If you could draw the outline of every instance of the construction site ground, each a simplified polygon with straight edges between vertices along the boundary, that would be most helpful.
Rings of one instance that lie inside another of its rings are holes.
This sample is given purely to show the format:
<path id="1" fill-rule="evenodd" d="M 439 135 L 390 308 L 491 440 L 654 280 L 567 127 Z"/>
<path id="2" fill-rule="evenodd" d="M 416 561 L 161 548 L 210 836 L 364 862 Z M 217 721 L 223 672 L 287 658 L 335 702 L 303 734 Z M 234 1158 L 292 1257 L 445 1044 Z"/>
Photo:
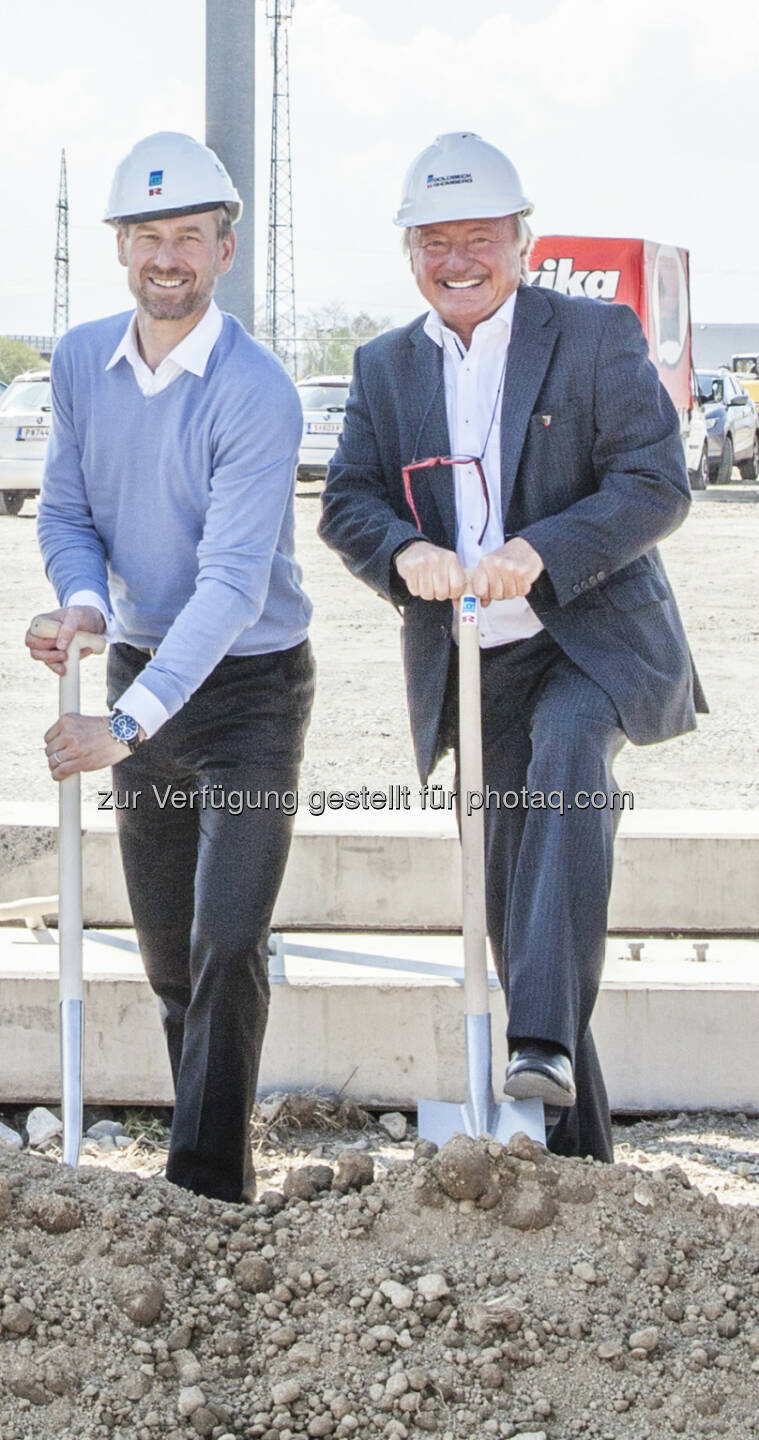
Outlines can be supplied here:
<path id="1" fill-rule="evenodd" d="M 756 759 L 756 718 L 759 707 L 759 505 L 728 502 L 694 503 L 686 523 L 661 546 L 711 709 L 695 733 L 652 748 L 626 747 L 616 765 L 617 781 L 634 795 L 635 808 L 754 809 L 759 793 Z M 306 588 L 314 604 L 312 637 L 317 663 L 317 694 L 301 777 L 301 794 L 317 789 L 345 790 L 368 785 L 386 790 L 392 784 L 408 785 L 415 799 L 418 785 L 408 726 L 399 652 L 399 619 L 393 608 L 352 577 L 316 535 L 319 497 L 308 493 L 296 499 L 297 543 Z M 57 711 L 57 681 L 29 660 L 21 642 L 30 616 L 55 602 L 44 576 L 34 537 L 35 502 L 27 501 L 19 517 L 0 517 L 0 569 L 5 581 L 0 623 L 0 681 L 3 697 L 3 745 L 0 757 L 0 799 L 20 801 L 49 801 L 52 790 L 40 740 Z M 83 709 L 88 713 L 104 713 L 104 660 L 92 657 L 83 664 Z M 95 802 L 100 780 L 94 775 L 84 780 L 83 799 Z M 434 778 L 446 785 L 452 771 L 445 761 Z M 731 498 L 742 491 L 737 485 L 730 487 Z M 748 498 L 758 487 L 744 486 Z"/>
<path id="2" fill-rule="evenodd" d="M 436 1157 L 396 1120 L 393 1136 L 351 1104 L 309 1098 L 266 1103 L 252 1130 L 260 1192 L 255 1207 L 236 1207 L 187 1195 L 160 1178 L 165 1159 L 165 1115 L 121 1115 L 133 1144 L 117 1149 L 88 1143 L 79 1172 L 62 1170 L 55 1139 L 43 1155 L 0 1146 L 0 1440 L 195 1440 L 295 1440 L 295 1436 L 401 1440 L 521 1437 L 525 1440 L 665 1440 L 674 1435 L 744 1438 L 759 1432 L 759 1118 L 743 1115 L 616 1117 L 614 1166 L 550 1158 L 528 1145 L 459 1144 Z M 616 772 L 640 808 L 750 809 L 757 799 L 756 751 L 759 506 L 726 502 L 695 505 L 685 526 L 662 546 L 712 711 L 696 734 L 647 751 L 626 748 Z M 394 612 L 351 578 L 314 535 L 318 503 L 310 495 L 297 500 L 299 551 L 312 600 L 319 688 L 301 790 L 417 784 L 406 722 Z M 51 799 L 39 737 L 56 712 L 56 682 L 27 659 L 21 643 L 28 616 L 51 605 L 34 544 L 32 503 L 15 519 L 0 517 L 0 561 L 5 579 L 0 676 L 5 700 L 0 795 L 14 801 Z M 87 661 L 84 709 L 102 711 L 102 661 Z M 21 1132 L 26 1112 L 18 1106 L 0 1117 Z M 84 796 L 94 801 L 99 780 L 87 777 Z"/>
<path id="3" fill-rule="evenodd" d="M 281 1105 L 271 1098 L 253 1128 L 260 1197 L 253 1207 L 199 1199 L 160 1179 L 166 1135 L 154 1116 L 125 1115 L 132 1145 L 114 1152 L 89 1142 L 79 1172 L 61 1169 L 56 1142 L 44 1157 L 0 1149 L 0 1429 L 3 1440 L 196 1440 L 280 1440 L 324 1436 L 401 1440 L 520 1437 L 529 1440 L 664 1440 L 679 1435 L 745 1440 L 759 1429 L 759 1229 L 756 1119 L 707 1115 L 662 1117 L 616 1128 L 616 1164 L 556 1159 L 518 1136 L 508 1147 L 457 1138 L 435 1156 L 391 1115 L 394 1138 L 356 1107 L 297 1096 Z"/>

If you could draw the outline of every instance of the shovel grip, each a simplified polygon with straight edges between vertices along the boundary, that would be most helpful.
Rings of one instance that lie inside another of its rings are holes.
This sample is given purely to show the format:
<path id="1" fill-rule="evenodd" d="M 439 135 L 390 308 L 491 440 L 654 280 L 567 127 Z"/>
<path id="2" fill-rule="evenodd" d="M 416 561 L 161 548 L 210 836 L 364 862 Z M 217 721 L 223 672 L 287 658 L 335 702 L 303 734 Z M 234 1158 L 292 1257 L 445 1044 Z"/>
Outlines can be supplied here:
<path id="1" fill-rule="evenodd" d="M 32 621 L 29 628 L 31 633 L 39 638 L 52 639 L 56 638 L 60 629 L 60 622 L 45 615 L 38 615 Z M 80 649 L 88 648 L 97 654 L 103 653 L 106 647 L 106 641 L 104 635 L 94 632 L 80 630 L 76 632 L 72 642 Z"/>
<path id="2" fill-rule="evenodd" d="M 68 647 L 68 658 L 65 671 L 60 678 L 60 713 L 78 713 L 80 707 L 79 674 L 79 663 L 81 650 L 87 648 L 98 655 L 104 651 L 107 643 L 104 635 L 89 631 L 79 630 L 73 636 Z M 30 632 L 40 638 L 55 639 L 59 633 L 61 622 L 43 614 L 35 617 L 30 624 Z M 61 783 L 67 786 L 68 780 Z"/>

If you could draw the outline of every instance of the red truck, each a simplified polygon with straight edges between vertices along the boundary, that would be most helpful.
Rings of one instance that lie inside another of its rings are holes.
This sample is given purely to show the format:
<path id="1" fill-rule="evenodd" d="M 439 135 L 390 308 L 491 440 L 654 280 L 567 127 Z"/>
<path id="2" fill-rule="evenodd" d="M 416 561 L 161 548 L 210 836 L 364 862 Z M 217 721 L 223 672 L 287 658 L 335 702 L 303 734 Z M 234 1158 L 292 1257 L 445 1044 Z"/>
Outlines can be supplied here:
<path id="1" fill-rule="evenodd" d="M 610 303 L 626 303 L 637 313 L 648 341 L 651 358 L 679 414 L 687 464 L 693 488 L 705 488 L 708 477 L 705 424 L 702 411 L 694 401 L 689 280 L 689 256 L 687 250 L 646 240 L 548 235 L 537 239 L 531 257 L 530 284 L 566 295 L 584 296 Z"/>

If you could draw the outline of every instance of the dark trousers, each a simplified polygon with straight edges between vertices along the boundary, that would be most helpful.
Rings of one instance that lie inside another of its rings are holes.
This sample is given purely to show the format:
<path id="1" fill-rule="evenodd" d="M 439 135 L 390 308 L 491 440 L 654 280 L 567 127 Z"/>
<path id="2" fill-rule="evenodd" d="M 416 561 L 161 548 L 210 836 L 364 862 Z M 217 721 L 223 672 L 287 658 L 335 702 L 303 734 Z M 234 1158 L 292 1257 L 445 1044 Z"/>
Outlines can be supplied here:
<path id="1" fill-rule="evenodd" d="M 307 641 L 293 649 L 259 656 L 225 658 L 175 717 L 113 770 L 118 834 L 128 892 L 145 971 L 159 1002 L 176 1092 L 166 1178 L 198 1193 L 232 1201 L 250 1197 L 253 1188 L 249 1128 L 268 1010 L 268 936 L 272 913 L 285 868 L 297 805 L 298 772 L 313 696 L 313 662 Z M 124 644 L 112 646 L 107 670 L 110 706 L 146 664 L 149 655 Z"/>
<path id="2" fill-rule="evenodd" d="M 604 957 L 614 841 L 620 806 L 611 766 L 625 739 L 611 698 L 565 656 L 545 630 L 526 641 L 482 652 L 483 771 L 487 806 L 485 810 L 487 922 L 494 960 L 507 1001 L 509 1042 L 527 1037 L 552 1042 L 566 1050 L 575 1067 L 577 1100 L 548 1131 L 549 1148 L 557 1153 L 587 1155 L 603 1160 L 613 1159 L 608 1101 L 589 1022 L 598 993 Z M 446 728 L 453 740 L 457 666 L 454 654 L 446 701 Z M 593 797 L 598 807 L 606 796 L 604 809 L 586 804 L 581 792 Z"/>

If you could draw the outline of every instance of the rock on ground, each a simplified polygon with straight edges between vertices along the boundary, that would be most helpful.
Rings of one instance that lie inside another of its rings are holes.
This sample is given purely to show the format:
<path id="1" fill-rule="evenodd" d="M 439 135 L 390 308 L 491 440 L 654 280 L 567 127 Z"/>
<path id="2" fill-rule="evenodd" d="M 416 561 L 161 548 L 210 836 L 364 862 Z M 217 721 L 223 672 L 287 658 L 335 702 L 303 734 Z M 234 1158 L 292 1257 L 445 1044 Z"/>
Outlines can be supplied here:
<path id="1" fill-rule="evenodd" d="M 729 1132 L 693 1134 L 689 1117 L 628 1130 L 616 1166 L 553 1157 L 520 1136 L 506 1146 L 458 1137 L 440 1152 L 364 1128 L 359 1149 L 347 1148 L 332 1116 L 326 1131 L 295 1129 L 286 1145 L 266 1139 L 256 1155 L 262 1193 L 256 1205 L 238 1207 L 194 1197 L 159 1178 L 126 1170 L 124 1154 L 95 1154 L 76 1172 L 64 1171 L 50 1158 L 0 1149 L 0 1435 L 3 1440 L 195 1440 L 295 1440 L 295 1436 L 401 1440 L 544 1436 L 549 1440 L 663 1440 L 676 1435 L 747 1440 L 759 1431 L 759 1211 L 753 1172 L 756 1127 L 736 1119 Z M 695 1184 L 712 1156 L 722 1156 L 727 1205 Z M 353 1185 L 327 1184 L 347 1154 Z M 313 1170 L 304 1186 L 285 1180 Z"/>
<path id="2" fill-rule="evenodd" d="M 26 1121 L 26 1127 L 29 1139 L 29 1144 L 34 1147 L 39 1147 L 44 1145 L 62 1132 L 62 1121 L 45 1107 L 36 1107 L 29 1112 Z"/>

